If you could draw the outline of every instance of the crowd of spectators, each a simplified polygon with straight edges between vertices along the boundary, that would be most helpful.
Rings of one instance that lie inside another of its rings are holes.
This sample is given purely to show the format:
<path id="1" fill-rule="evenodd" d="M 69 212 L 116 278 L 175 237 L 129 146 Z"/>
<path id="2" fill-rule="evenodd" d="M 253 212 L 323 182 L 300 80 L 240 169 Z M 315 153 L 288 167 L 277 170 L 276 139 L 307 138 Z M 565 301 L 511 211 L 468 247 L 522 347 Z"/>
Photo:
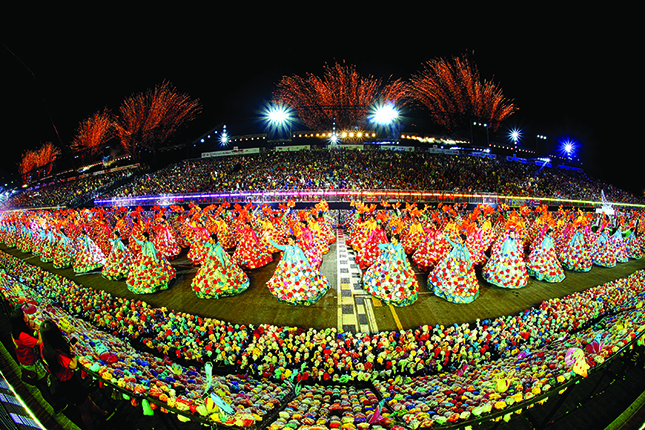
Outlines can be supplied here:
<path id="1" fill-rule="evenodd" d="M 108 188 L 117 181 L 121 181 L 128 178 L 133 175 L 133 171 L 129 169 L 111 172 L 95 175 L 84 176 L 69 180 L 61 179 L 57 178 L 48 183 L 39 186 L 35 186 L 19 192 L 9 197 L 1 206 L 6 209 L 27 208 L 60 207 L 67 207 L 76 202 L 82 201 L 88 198 L 95 197 Z"/>
<path id="2" fill-rule="evenodd" d="M 483 157 L 415 152 L 397 152 L 389 150 L 361 151 L 336 149 L 332 150 L 304 150 L 296 152 L 271 152 L 251 155 L 185 160 L 161 170 L 141 176 L 130 183 L 102 197 L 123 197 L 204 192 L 299 190 L 402 190 L 489 193 L 527 197 L 570 199 L 600 201 L 602 189 L 608 201 L 628 203 L 643 203 L 642 199 L 580 172 Z"/>
<path id="3" fill-rule="evenodd" d="M 369 150 L 326 149 L 277 152 L 183 160 L 157 171 L 141 174 L 128 170 L 83 177 L 70 181 L 60 181 L 37 188 L 29 189 L 11 197 L 3 204 L 5 208 L 60 207 L 71 206 L 83 199 L 216 192 L 299 190 L 407 190 L 437 192 L 486 193 L 510 196 L 600 201 L 603 190 L 607 201 L 636 204 L 643 204 L 644 200 L 607 183 L 591 177 L 583 172 L 495 158 L 423 152 L 403 152 L 388 150 Z M 127 178 L 127 182 L 115 189 L 109 184 L 122 183 Z"/>

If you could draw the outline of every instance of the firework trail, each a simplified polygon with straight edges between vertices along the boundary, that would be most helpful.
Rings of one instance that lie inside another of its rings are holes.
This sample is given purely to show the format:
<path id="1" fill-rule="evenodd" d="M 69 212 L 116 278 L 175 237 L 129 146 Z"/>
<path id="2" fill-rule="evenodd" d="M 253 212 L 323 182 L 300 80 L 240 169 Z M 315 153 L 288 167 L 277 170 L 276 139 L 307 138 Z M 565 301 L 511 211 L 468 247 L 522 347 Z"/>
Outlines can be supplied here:
<path id="1" fill-rule="evenodd" d="M 114 135 L 113 119 L 108 111 L 96 112 L 92 117 L 88 118 L 80 123 L 77 133 L 71 144 L 71 148 L 76 151 L 87 150 L 90 157 L 100 152 L 107 143 Z"/>
<path id="2" fill-rule="evenodd" d="M 436 123 L 450 130 L 463 126 L 474 120 L 489 124 L 493 130 L 497 129 L 502 122 L 516 111 L 517 107 L 509 100 L 504 97 L 501 88 L 491 81 L 481 80 L 479 72 L 475 64 L 470 61 L 466 55 L 449 59 L 439 58 L 425 62 L 423 70 L 410 78 L 407 93 L 409 97 L 428 109 Z"/>
<path id="3" fill-rule="evenodd" d="M 358 73 L 353 65 L 341 64 L 337 63 L 332 66 L 326 65 L 322 78 L 309 72 L 303 77 L 295 75 L 283 77 L 277 85 L 274 95 L 275 100 L 294 109 L 303 123 L 312 130 L 329 130 L 334 123 L 339 129 L 351 129 L 365 123 L 370 108 L 378 103 L 404 103 L 405 87 L 404 82 L 400 80 L 394 80 L 388 82 L 369 76 L 363 76 Z"/>
<path id="4" fill-rule="evenodd" d="M 188 95 L 177 93 L 168 81 L 164 81 L 162 84 L 144 93 L 136 94 L 124 100 L 119 110 L 120 114 L 115 120 L 114 125 L 117 133 L 125 150 L 133 155 L 136 144 L 152 149 L 164 143 L 181 127 L 194 119 L 201 111 L 201 106 L 198 99 L 191 99 Z"/>
<path id="5" fill-rule="evenodd" d="M 42 145 L 38 150 L 29 150 L 24 153 L 19 164 L 19 171 L 22 177 L 23 183 L 27 183 L 31 179 L 35 179 L 45 177 L 50 174 L 53 169 L 53 164 L 61 154 L 61 149 L 49 142 Z"/>

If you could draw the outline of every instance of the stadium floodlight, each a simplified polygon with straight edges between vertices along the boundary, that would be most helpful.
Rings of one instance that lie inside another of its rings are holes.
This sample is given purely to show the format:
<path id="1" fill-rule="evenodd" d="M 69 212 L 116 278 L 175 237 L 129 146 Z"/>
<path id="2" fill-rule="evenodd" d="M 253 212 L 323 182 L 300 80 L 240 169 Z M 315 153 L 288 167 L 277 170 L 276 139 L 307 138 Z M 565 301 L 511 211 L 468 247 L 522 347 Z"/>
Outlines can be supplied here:
<path id="1" fill-rule="evenodd" d="M 576 151 L 578 146 L 577 142 L 569 137 L 559 140 L 559 148 L 560 156 L 569 160 L 577 159 Z"/>
<path id="2" fill-rule="evenodd" d="M 513 142 L 516 146 L 517 145 L 522 135 L 521 130 L 516 128 L 514 128 L 509 131 L 509 137 Z"/>
<path id="3" fill-rule="evenodd" d="M 291 125 L 294 120 L 294 114 L 292 109 L 288 106 L 277 103 L 272 103 L 264 109 L 264 119 L 267 126 L 271 131 L 276 132 L 280 131 L 289 132 Z"/>
<path id="4" fill-rule="evenodd" d="M 563 149 L 566 153 L 570 155 L 573 151 L 573 144 L 570 142 L 565 142 L 563 145 Z"/>
<path id="5" fill-rule="evenodd" d="M 378 125 L 386 126 L 391 124 L 395 122 L 399 119 L 399 111 L 392 103 L 387 103 L 382 105 L 377 105 L 372 108 L 372 112 L 370 116 L 370 120 Z"/>
<path id="6" fill-rule="evenodd" d="M 229 138 L 226 126 L 224 124 L 222 133 L 220 135 L 220 144 L 225 147 L 227 146 L 229 142 Z"/>

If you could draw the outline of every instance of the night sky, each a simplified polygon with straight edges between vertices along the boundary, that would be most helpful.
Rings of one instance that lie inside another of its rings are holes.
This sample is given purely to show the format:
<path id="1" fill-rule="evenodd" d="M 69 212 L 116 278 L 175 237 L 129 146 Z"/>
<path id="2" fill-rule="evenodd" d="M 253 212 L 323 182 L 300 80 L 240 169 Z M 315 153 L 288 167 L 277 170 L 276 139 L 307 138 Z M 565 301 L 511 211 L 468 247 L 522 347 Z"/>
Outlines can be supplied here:
<path id="1" fill-rule="evenodd" d="M 16 174 L 20 154 L 45 142 L 69 145 L 80 122 L 105 107 L 116 113 L 122 99 L 168 80 L 179 90 L 201 100 L 203 112 L 186 132 L 196 137 L 218 124 L 227 123 L 232 134 L 265 130 L 236 130 L 234 124 L 258 117 L 262 107 L 270 98 L 275 85 L 283 75 L 322 74 L 325 64 L 343 61 L 354 64 L 360 74 L 405 79 L 421 70 L 424 61 L 471 52 L 483 78 L 494 80 L 520 109 L 502 128 L 520 127 L 523 131 L 522 144 L 534 148 L 536 134 L 548 135 L 551 144 L 568 137 L 576 142 L 584 168 L 591 174 L 640 195 L 645 187 L 644 175 L 634 174 L 642 158 L 638 148 L 642 145 L 639 100 L 643 93 L 642 78 L 636 65 L 642 39 L 636 32 L 638 27 L 612 18 L 612 14 L 601 10 L 583 20 L 573 10 L 566 18 L 562 10 L 557 18 L 536 16 L 530 22 L 491 21 L 485 16 L 425 15 L 412 22 L 414 11 L 398 11 L 395 16 L 381 10 L 376 19 L 364 16 L 343 18 L 308 14 L 304 23 L 285 13 L 251 19 L 242 15 L 214 17 L 197 23 L 171 13 L 163 19 L 113 21 L 104 26 L 92 21 L 57 19 L 43 25 L 30 24 L 3 36 L 0 58 L 3 79 L 1 121 L 3 156 L 0 160 L 1 175 Z"/>

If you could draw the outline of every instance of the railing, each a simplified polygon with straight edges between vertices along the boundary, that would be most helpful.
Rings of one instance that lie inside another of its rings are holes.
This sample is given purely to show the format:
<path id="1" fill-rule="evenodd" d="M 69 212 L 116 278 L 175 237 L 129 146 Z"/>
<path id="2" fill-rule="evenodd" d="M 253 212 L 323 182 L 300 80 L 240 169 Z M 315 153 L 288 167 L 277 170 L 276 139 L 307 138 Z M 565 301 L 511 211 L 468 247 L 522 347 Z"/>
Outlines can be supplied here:
<path id="1" fill-rule="evenodd" d="M 494 205 L 505 204 L 511 207 L 527 205 L 536 207 L 540 205 L 591 208 L 602 206 L 602 201 L 504 195 L 494 193 L 460 192 L 451 191 L 391 190 L 376 189 L 366 190 L 323 189 L 311 190 L 302 190 L 242 191 L 218 192 L 203 192 L 146 196 L 118 197 L 94 200 L 95 206 L 132 206 L 177 205 L 190 203 L 207 204 L 230 201 L 241 202 L 268 202 L 272 203 L 285 202 L 293 199 L 298 202 L 316 202 L 324 200 L 330 203 L 347 203 L 352 201 L 375 202 L 387 201 L 394 202 L 426 203 L 430 204 L 443 203 L 449 204 L 458 203 L 465 203 L 470 205 L 485 204 Z M 629 208 L 645 208 L 644 204 L 636 204 L 615 202 L 611 205 Z"/>

